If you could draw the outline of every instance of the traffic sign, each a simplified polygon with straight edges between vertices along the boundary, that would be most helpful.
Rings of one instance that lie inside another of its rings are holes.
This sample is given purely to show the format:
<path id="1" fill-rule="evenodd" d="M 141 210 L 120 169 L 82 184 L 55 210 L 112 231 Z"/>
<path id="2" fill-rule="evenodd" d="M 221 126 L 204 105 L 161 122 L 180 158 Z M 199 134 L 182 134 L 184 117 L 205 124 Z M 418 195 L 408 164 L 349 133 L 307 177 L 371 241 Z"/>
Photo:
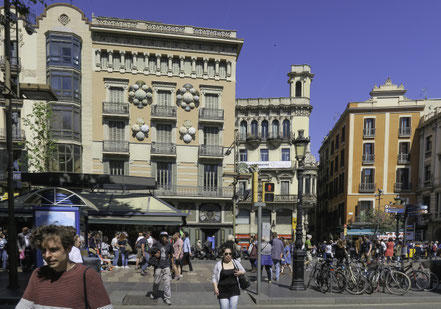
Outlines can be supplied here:
<path id="1" fill-rule="evenodd" d="M 404 209 L 405 208 L 401 208 L 389 207 L 390 208 L 386 208 L 385 211 L 386 213 L 390 213 L 403 214 L 405 212 Z"/>

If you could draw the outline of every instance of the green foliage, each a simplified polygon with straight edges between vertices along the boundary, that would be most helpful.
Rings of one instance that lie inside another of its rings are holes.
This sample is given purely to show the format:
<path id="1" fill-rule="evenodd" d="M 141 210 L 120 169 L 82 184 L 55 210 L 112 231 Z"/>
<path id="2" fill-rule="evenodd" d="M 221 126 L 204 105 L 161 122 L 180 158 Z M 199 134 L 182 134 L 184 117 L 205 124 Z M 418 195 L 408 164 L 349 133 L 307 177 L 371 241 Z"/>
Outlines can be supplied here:
<path id="1" fill-rule="evenodd" d="M 56 150 L 56 146 L 55 141 L 52 137 L 50 124 L 53 116 L 51 105 L 46 102 L 36 102 L 32 109 L 32 113 L 26 116 L 23 120 L 24 125 L 29 128 L 31 135 L 26 141 L 27 152 L 29 168 L 36 172 L 48 172 L 54 159 L 54 154 Z"/>
<path id="2" fill-rule="evenodd" d="M 378 234 L 382 234 L 386 232 L 390 232 L 395 230 L 395 223 L 396 225 L 395 217 L 393 214 L 387 213 L 383 210 L 373 210 L 366 215 L 366 221 L 370 223 L 374 226 L 375 230 L 375 234 L 380 233 Z"/>
<path id="3" fill-rule="evenodd" d="M 45 0 L 11 0 L 13 1 L 10 0 L 11 4 L 15 7 L 16 7 L 18 11 L 21 16 L 27 16 L 30 12 L 30 7 L 37 4 L 41 4 L 45 6 L 47 6 L 47 1 Z"/>

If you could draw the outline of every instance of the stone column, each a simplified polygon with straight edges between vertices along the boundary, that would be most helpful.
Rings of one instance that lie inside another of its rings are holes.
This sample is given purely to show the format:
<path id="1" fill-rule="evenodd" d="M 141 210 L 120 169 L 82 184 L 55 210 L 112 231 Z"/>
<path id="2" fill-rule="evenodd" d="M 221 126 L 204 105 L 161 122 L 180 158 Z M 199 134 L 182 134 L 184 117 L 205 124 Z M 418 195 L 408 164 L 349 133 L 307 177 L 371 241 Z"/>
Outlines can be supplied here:
<path id="1" fill-rule="evenodd" d="M 219 67 L 220 59 L 215 59 L 215 80 L 219 80 Z"/>
<path id="2" fill-rule="evenodd" d="M 156 54 L 156 74 L 157 76 L 161 75 L 161 66 L 160 68 L 161 60 L 161 54 Z"/>
<path id="3" fill-rule="evenodd" d="M 113 67 L 113 50 L 108 50 L 108 71 L 111 72 Z"/>
<path id="4" fill-rule="evenodd" d="M 208 58 L 203 58 L 204 63 L 203 68 L 203 77 L 204 79 L 208 79 Z"/>
<path id="5" fill-rule="evenodd" d="M 179 56 L 180 60 L 180 74 L 179 72 L 180 77 L 184 77 L 184 64 L 185 56 Z"/>
<path id="6" fill-rule="evenodd" d="M 136 52 L 132 52 L 132 72 L 136 74 L 137 72 L 137 57 L 138 53 Z"/>
<path id="7" fill-rule="evenodd" d="M 231 80 L 232 70 L 232 65 L 231 61 L 227 61 L 227 80 Z"/>
<path id="8" fill-rule="evenodd" d="M 191 76 L 192 78 L 196 78 L 196 57 L 192 56 L 191 58 L 192 64 Z"/>
<path id="9" fill-rule="evenodd" d="M 150 54 L 146 52 L 144 54 L 143 52 L 144 58 L 144 74 L 147 75 L 149 74 L 149 56 Z"/>
<path id="10" fill-rule="evenodd" d="M 120 69 L 121 71 L 125 71 L 126 67 L 125 69 L 125 51 L 120 51 Z"/>
<path id="11" fill-rule="evenodd" d="M 172 76 L 172 63 L 173 55 L 169 54 L 167 55 L 168 59 L 168 76 Z"/>

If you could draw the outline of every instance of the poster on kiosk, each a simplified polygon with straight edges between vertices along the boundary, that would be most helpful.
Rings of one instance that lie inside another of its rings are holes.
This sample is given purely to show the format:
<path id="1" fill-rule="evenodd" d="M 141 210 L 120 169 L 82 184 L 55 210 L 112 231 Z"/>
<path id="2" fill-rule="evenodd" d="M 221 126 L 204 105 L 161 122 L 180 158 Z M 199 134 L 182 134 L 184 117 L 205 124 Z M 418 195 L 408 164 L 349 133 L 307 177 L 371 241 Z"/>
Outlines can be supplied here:
<path id="1" fill-rule="evenodd" d="M 80 216 L 79 207 L 48 206 L 35 206 L 34 209 L 35 227 L 38 227 L 42 225 L 58 225 L 71 226 L 76 229 L 78 236 L 80 233 Z M 37 266 L 40 267 L 44 265 L 43 259 L 40 250 L 37 250 Z"/>

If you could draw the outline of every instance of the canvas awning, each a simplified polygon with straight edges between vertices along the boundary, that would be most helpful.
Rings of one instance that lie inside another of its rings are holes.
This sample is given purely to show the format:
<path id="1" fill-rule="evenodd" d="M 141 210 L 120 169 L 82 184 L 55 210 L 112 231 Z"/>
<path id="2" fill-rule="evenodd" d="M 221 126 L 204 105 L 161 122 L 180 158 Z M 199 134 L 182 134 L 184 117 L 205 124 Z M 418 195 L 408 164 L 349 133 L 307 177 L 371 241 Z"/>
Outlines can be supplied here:
<path id="1" fill-rule="evenodd" d="M 347 235 L 361 236 L 364 235 L 374 235 L 374 230 L 370 229 L 348 229 L 347 231 Z"/>
<path id="2" fill-rule="evenodd" d="M 187 215 L 166 202 L 154 196 L 148 196 L 145 194 L 130 193 L 126 194 L 100 193 L 84 193 L 85 197 L 96 205 L 99 211 L 89 211 L 89 223 L 96 224 L 111 224 L 146 225 L 179 225 L 183 223 L 183 220 Z"/>

